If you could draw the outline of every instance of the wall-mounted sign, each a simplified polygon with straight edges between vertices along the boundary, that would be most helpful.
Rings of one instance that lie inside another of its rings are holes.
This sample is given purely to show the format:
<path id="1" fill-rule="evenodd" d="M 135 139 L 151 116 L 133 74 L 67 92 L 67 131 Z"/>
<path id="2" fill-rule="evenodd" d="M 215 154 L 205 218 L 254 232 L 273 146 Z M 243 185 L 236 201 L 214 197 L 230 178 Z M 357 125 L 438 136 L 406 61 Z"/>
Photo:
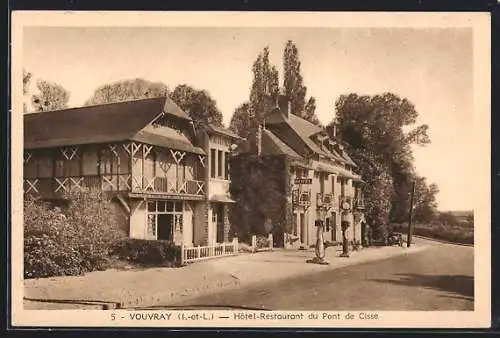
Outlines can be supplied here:
<path id="1" fill-rule="evenodd" d="M 312 184 L 312 178 L 296 178 L 294 182 L 296 184 Z"/>

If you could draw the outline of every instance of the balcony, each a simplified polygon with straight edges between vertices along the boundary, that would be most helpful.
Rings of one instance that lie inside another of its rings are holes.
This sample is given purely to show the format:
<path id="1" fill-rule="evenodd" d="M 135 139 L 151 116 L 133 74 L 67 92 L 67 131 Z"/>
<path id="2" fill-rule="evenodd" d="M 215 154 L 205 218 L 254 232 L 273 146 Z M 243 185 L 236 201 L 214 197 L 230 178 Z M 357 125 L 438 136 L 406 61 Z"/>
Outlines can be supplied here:
<path id="1" fill-rule="evenodd" d="M 292 191 L 292 205 L 295 207 L 309 207 L 311 204 L 311 195 L 310 191 L 300 191 L 296 189 Z"/>
<path id="2" fill-rule="evenodd" d="M 363 210 L 365 209 L 365 205 L 364 198 L 362 197 L 358 197 L 354 199 L 354 208 L 356 208 L 358 210 Z"/>
<path id="3" fill-rule="evenodd" d="M 203 197 L 205 194 L 205 182 L 196 180 L 186 180 L 182 181 L 172 180 L 165 177 L 154 177 L 150 178 L 133 176 L 129 174 L 116 174 L 112 175 L 97 175 L 66 177 L 40 178 L 24 179 L 24 192 L 49 198 L 57 197 L 61 197 L 66 193 L 72 191 L 82 191 L 88 188 L 92 188 L 107 192 L 119 192 L 142 193 L 187 195 Z"/>
<path id="4" fill-rule="evenodd" d="M 335 208 L 335 200 L 333 195 L 331 194 L 326 194 L 318 193 L 317 196 L 317 205 L 318 207 Z"/>

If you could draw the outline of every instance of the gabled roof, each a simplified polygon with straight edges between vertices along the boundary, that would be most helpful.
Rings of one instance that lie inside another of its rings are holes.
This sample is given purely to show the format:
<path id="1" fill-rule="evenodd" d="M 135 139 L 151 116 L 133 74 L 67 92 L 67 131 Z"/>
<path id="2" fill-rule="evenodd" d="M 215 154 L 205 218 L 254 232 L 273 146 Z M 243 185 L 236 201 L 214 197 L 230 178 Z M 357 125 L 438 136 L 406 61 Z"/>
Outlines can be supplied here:
<path id="1" fill-rule="evenodd" d="M 301 159 L 302 157 L 270 131 L 266 129 L 262 129 L 262 155 L 285 155 L 291 158 L 296 159 Z"/>
<path id="2" fill-rule="evenodd" d="M 216 126 L 212 124 L 209 124 L 207 127 L 207 131 L 210 133 L 223 135 L 235 139 L 240 139 L 242 138 L 230 130 L 222 127 Z"/>
<path id="3" fill-rule="evenodd" d="M 199 154 L 206 154 L 202 148 L 193 145 L 189 139 L 182 133 L 169 127 L 164 127 L 164 126 L 156 128 L 151 125 L 148 125 L 130 138 L 131 141 L 136 141 L 158 146 L 163 147 Z"/>
<path id="4" fill-rule="evenodd" d="M 145 99 L 59 110 L 28 114 L 24 115 L 24 147 L 30 149 L 82 144 L 99 143 L 128 140 L 163 113 L 186 120 L 190 120 L 189 116 L 178 107 L 170 98 L 163 97 Z"/>
<path id="5" fill-rule="evenodd" d="M 319 133 L 324 129 L 300 117 L 290 113 L 288 118 L 283 115 L 279 109 L 277 109 L 267 117 L 265 121 L 266 125 L 274 125 L 285 124 L 289 126 L 295 133 L 306 145 L 310 150 L 317 154 L 322 155 L 328 157 L 334 157 L 329 151 L 322 150 L 311 138 L 311 137 Z"/>

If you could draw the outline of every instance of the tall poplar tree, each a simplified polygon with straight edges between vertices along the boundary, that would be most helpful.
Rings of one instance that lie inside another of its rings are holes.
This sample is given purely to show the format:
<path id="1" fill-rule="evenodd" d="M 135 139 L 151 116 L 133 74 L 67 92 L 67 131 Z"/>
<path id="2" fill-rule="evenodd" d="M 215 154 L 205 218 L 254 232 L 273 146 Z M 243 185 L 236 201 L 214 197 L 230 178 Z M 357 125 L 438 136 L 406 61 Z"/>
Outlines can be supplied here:
<path id="1" fill-rule="evenodd" d="M 284 93 L 291 103 L 291 112 L 296 115 L 301 117 L 315 124 L 319 124 L 319 121 L 315 113 L 316 106 L 314 97 L 312 97 L 306 102 L 307 87 L 303 84 L 303 78 L 301 74 L 301 63 L 299 57 L 299 52 L 295 44 L 290 40 L 288 40 L 285 47 L 283 57 L 283 68 L 284 72 L 283 81 L 283 85 Z"/>
<path id="2" fill-rule="evenodd" d="M 252 66 L 253 78 L 250 93 L 249 101 L 244 103 L 235 109 L 230 122 L 230 128 L 240 136 L 246 138 L 248 134 L 257 124 L 262 123 L 266 116 L 276 105 L 279 93 L 279 85 L 278 72 L 275 66 L 270 63 L 269 58 L 269 49 L 267 46 L 258 56 Z"/>

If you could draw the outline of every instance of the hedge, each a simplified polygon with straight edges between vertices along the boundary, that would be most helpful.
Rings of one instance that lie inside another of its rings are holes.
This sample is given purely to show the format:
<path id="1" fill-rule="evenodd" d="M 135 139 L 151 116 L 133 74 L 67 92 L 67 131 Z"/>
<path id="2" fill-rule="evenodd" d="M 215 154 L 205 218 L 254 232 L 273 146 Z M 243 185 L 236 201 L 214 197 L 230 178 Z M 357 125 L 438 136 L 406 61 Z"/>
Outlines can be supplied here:
<path id="1" fill-rule="evenodd" d="M 413 235 L 419 235 L 425 237 L 433 238 L 450 242 L 454 243 L 465 244 L 474 244 L 474 232 L 473 227 L 454 225 L 445 224 L 439 223 L 435 223 L 431 224 L 416 224 L 413 228 Z M 402 225 L 398 224 L 392 226 L 393 230 L 398 232 L 407 233 L 408 229 L 407 225 Z"/>
<path id="2" fill-rule="evenodd" d="M 151 240 L 127 238 L 120 241 L 113 247 L 112 254 L 117 256 L 120 260 L 125 260 L 132 263 L 136 263 L 158 265 L 180 265 L 181 249 L 172 242 L 163 240 Z"/>

